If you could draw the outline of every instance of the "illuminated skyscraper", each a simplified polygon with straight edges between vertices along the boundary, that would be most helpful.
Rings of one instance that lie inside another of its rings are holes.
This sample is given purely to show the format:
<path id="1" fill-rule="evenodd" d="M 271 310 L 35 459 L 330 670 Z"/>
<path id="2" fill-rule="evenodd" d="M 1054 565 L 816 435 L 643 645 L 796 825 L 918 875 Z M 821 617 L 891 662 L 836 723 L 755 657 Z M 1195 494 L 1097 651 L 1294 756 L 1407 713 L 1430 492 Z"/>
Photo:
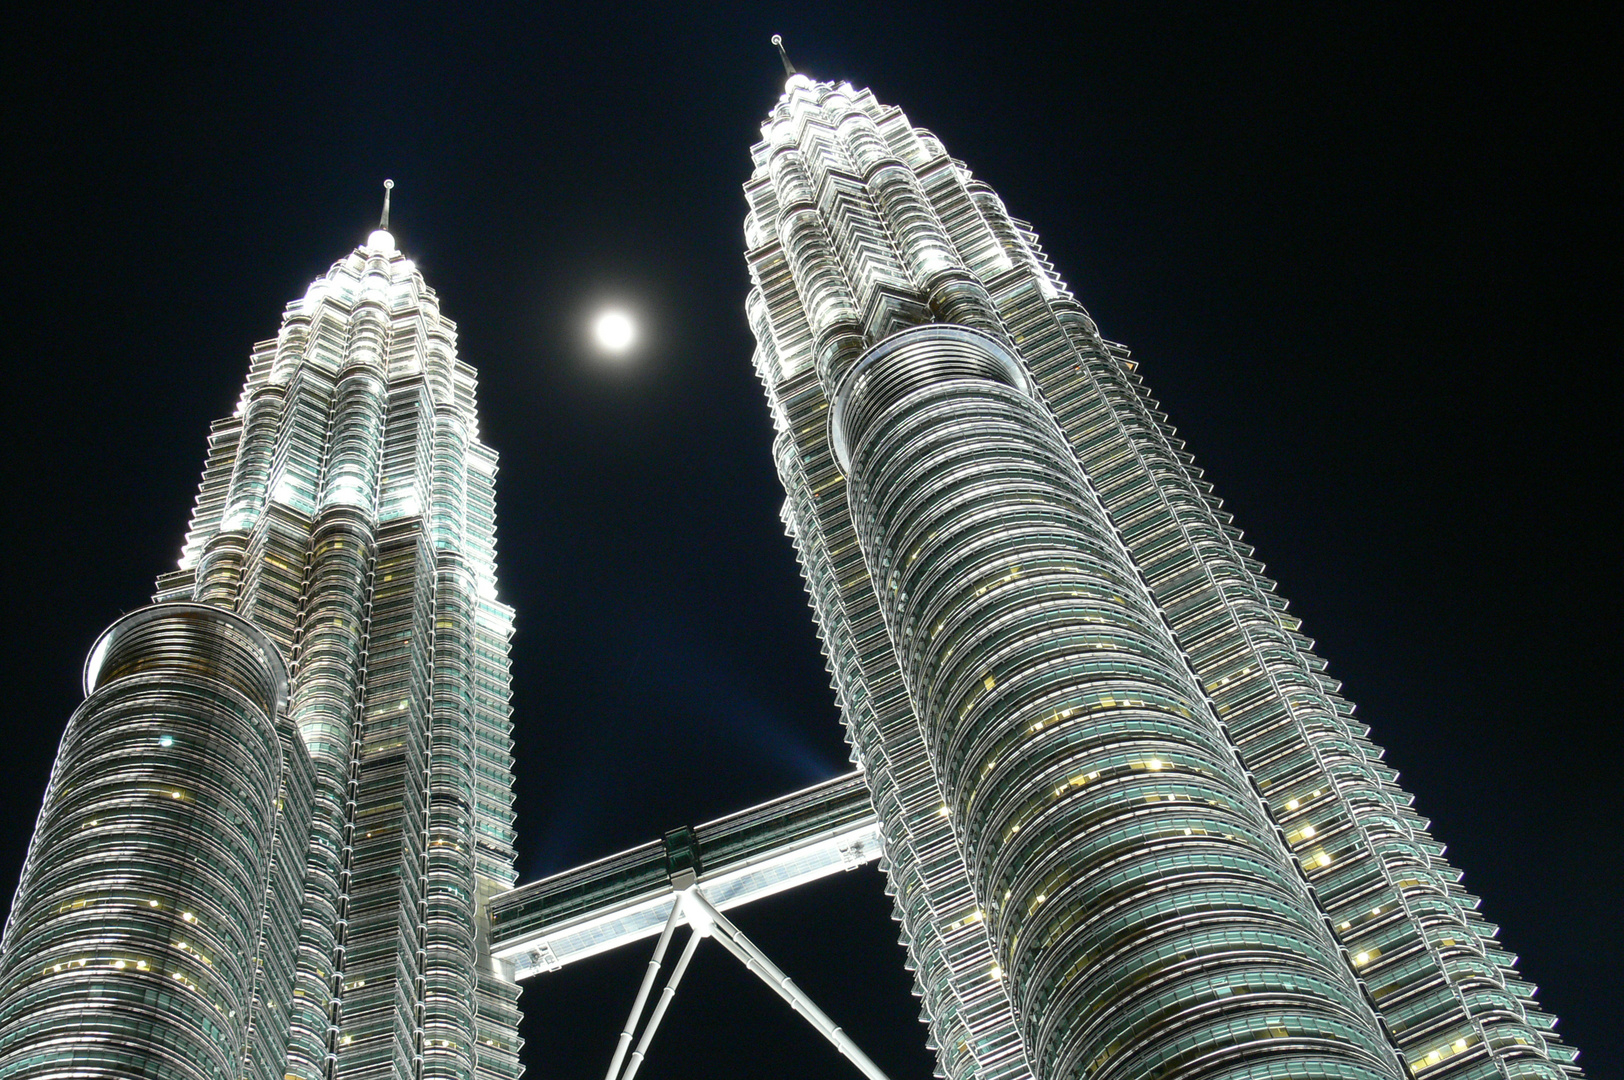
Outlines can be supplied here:
<path id="1" fill-rule="evenodd" d="M 747 308 L 775 427 L 786 524 L 799 554 L 851 744 L 878 813 L 890 886 L 944 1075 L 987 1078 L 1542 1077 L 1579 1075 L 1506 953 L 1404 793 L 1139 377 L 1126 349 L 1106 341 L 1043 256 L 1035 235 L 930 134 L 866 91 L 792 75 L 754 150 L 745 231 L 752 285 Z"/>
<path id="2" fill-rule="evenodd" d="M 478 440 L 474 370 L 457 359 L 455 327 L 385 225 L 287 308 L 278 338 L 257 345 L 237 411 L 212 427 L 200 491 L 178 570 L 160 577 L 154 605 L 122 618 L 102 636 L 85 668 L 86 701 L 69 722 L 22 877 L 0 957 L 0 1076 L 144 1076 L 206 1080 L 517 1077 L 517 990 L 485 955 L 484 903 L 514 883 L 508 654 L 513 612 L 496 599 L 492 451 Z"/>

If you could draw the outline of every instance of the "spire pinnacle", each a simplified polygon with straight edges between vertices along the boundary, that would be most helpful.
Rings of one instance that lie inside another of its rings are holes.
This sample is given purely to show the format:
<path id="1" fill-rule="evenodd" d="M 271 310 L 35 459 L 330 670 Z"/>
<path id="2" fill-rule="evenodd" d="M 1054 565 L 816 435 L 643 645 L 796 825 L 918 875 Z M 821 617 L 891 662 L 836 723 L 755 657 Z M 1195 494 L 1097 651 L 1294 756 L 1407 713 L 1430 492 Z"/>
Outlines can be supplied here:
<path id="1" fill-rule="evenodd" d="M 797 73 L 795 68 L 788 57 L 783 44 L 782 35 L 774 34 L 771 39 L 771 43 L 776 46 L 779 53 L 787 76 L 792 76 Z"/>
<path id="2" fill-rule="evenodd" d="M 386 232 L 389 228 L 390 196 L 391 189 L 395 186 L 393 179 L 387 179 L 382 183 L 385 190 L 382 212 L 379 229 Z"/>

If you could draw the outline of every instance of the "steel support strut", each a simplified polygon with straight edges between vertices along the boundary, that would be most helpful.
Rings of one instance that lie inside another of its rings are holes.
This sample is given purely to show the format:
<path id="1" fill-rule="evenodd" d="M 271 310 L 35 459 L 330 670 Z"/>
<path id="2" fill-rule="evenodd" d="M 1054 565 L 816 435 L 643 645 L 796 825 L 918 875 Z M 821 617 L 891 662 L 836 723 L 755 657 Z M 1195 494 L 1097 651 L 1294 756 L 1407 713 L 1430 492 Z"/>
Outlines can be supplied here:
<path id="1" fill-rule="evenodd" d="M 701 939 L 713 936 L 819 1031 L 870 1080 L 890 1080 L 815 1003 L 699 891 L 690 874 L 687 886 L 679 891 L 618 1042 L 605 1080 L 634 1080 L 656 1032 Z M 629 1060 L 625 1055 L 667 951 L 676 924 L 684 917 L 692 932 L 668 979 Z"/>
<path id="2" fill-rule="evenodd" d="M 658 974 L 671 938 L 681 916 L 682 906 L 679 899 L 673 906 L 649 964 L 612 1058 L 605 1080 L 616 1080 L 654 981 Z"/>
<path id="3" fill-rule="evenodd" d="M 712 935 L 818 1030 L 870 1080 L 889 1080 L 886 1074 L 786 975 L 775 965 L 695 887 L 682 892 L 683 904 L 692 924 L 700 911 L 713 924 Z"/>
<path id="4" fill-rule="evenodd" d="M 667 982 L 631 1057 L 622 1080 L 633 1080 L 643 1060 L 654 1035 L 675 993 L 677 986 L 686 970 L 696 948 L 703 935 L 695 928 L 691 934 Z"/>

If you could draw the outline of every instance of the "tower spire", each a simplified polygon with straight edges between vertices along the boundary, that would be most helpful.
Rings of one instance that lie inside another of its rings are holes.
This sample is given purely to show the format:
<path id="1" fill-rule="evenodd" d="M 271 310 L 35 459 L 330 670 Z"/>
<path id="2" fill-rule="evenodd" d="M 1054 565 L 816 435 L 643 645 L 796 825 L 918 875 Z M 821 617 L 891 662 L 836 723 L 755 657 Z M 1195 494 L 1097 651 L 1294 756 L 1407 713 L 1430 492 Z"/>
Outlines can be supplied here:
<path id="1" fill-rule="evenodd" d="M 385 192 L 379 229 L 387 232 L 389 228 L 390 194 L 395 182 L 391 179 L 386 179 L 383 183 Z"/>
<path id="2" fill-rule="evenodd" d="M 798 73 L 791 62 L 784 47 L 782 36 L 775 33 L 771 39 L 771 43 L 777 48 L 787 76 L 792 76 Z"/>

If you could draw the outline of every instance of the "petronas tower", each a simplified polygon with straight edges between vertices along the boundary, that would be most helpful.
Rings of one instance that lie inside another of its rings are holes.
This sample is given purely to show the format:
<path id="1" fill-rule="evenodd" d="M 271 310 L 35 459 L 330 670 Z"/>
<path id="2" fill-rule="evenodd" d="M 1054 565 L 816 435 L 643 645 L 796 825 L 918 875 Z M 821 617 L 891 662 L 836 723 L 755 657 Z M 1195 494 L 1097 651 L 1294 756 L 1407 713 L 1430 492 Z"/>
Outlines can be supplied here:
<path id="1" fill-rule="evenodd" d="M 181 1080 L 473 1079 L 518 1076 L 517 989 L 485 955 L 484 904 L 514 883 L 508 654 L 513 612 L 496 599 L 492 451 L 479 441 L 473 369 L 457 359 L 455 327 L 388 231 L 379 230 L 287 308 L 278 337 L 256 346 L 237 411 L 212 427 L 199 495 L 178 570 L 160 577 L 154 604 L 120 619 L 100 638 L 85 667 L 85 701 L 69 721 L 28 856 L 0 956 L 0 1077 L 142 1076 Z"/>
<path id="2" fill-rule="evenodd" d="M 935 138 L 865 91 L 792 75 L 754 150 L 745 227 L 756 368 L 770 400 L 786 524 L 799 554 L 850 742 L 877 813 L 890 888 L 944 1076 L 974 1078 L 1426 1078 L 1567 1077 L 1580 1075 L 1506 953 L 1372 742 L 1120 345 L 1107 341 L 1046 260 L 1033 232 Z"/>
<path id="3" fill-rule="evenodd" d="M 875 860 L 883 866 L 942 1076 L 952 1080 L 1577 1080 L 1583 1075 L 1405 793 L 1121 347 L 1106 340 L 1043 255 L 1036 236 L 930 134 L 866 91 L 792 74 L 752 153 L 745 224 L 755 367 L 768 395 L 785 506 L 857 771 L 515 889 L 508 652 L 514 619 L 495 582 L 494 452 L 479 440 L 474 378 L 435 294 L 383 225 L 286 309 L 278 336 L 255 347 L 238 408 L 211 428 L 202 482 L 178 569 L 159 578 L 153 603 L 115 621 L 95 644 L 51 775 L 0 951 L 0 1079 L 149 1077 L 158 1080 L 517 1080 L 518 982 L 633 942 L 657 942 L 610 1062 L 609 1080 L 634 1080 L 699 942 L 713 936 L 873 1080 L 886 1075 L 724 912 Z M 689 934 L 660 994 L 652 987 L 680 926 Z"/>

